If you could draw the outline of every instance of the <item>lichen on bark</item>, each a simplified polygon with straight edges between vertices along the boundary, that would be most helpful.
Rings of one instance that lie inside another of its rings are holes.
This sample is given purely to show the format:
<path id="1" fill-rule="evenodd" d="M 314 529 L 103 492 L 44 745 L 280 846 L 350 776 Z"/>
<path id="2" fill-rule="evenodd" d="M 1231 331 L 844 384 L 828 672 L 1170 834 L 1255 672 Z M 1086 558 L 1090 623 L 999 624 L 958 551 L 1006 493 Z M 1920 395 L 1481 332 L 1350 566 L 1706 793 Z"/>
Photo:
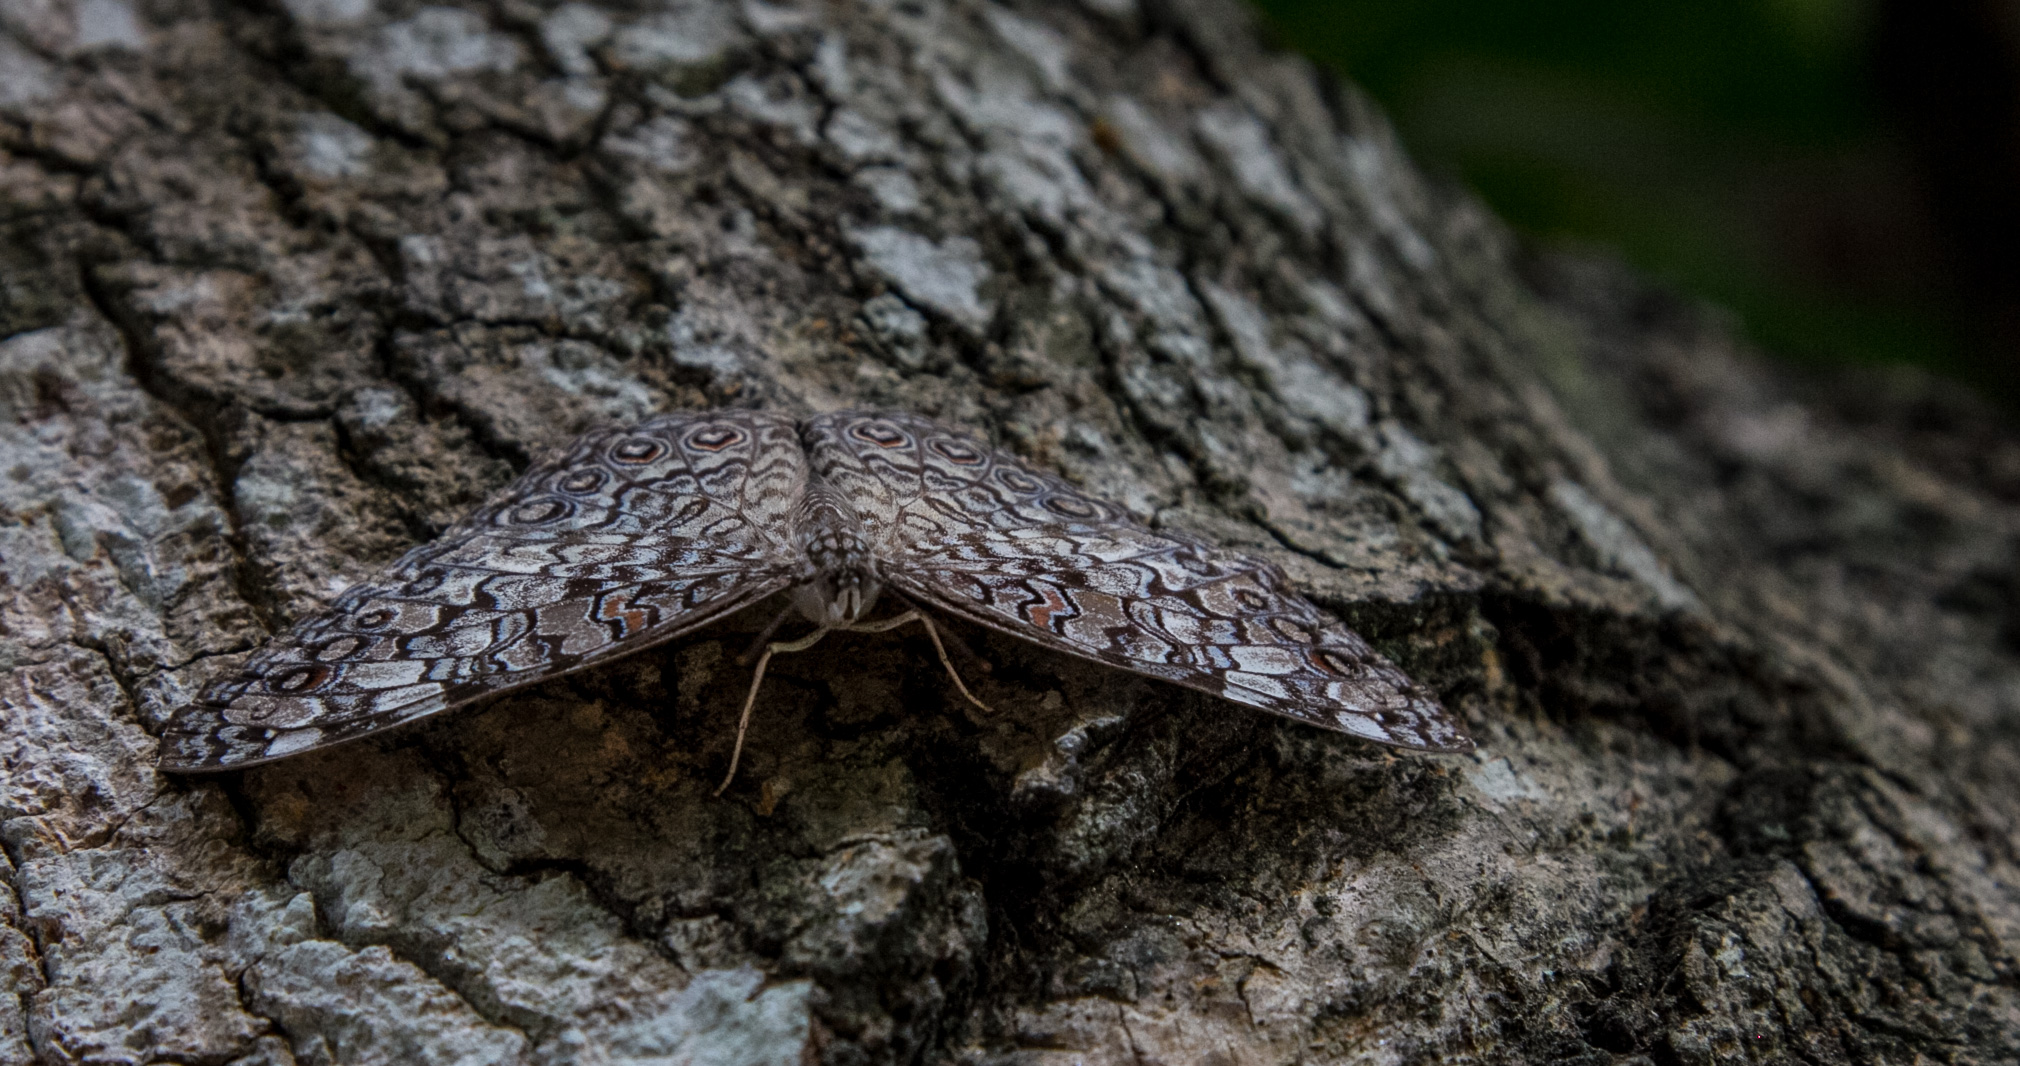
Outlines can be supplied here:
<path id="1" fill-rule="evenodd" d="M 0 458 L 0 1063 L 724 1063 L 1999 1062 L 2019 1057 L 2020 433 L 1968 399 L 1904 374 L 1802 379 L 1764 364 L 1718 320 L 1603 263 L 1528 253 L 1466 195 L 1420 175 L 1362 96 L 1259 42 L 1244 10 L 1222 0 L 549 3 L 545 0 L 56 0 L 0 6 Z M 152 735 L 199 685 L 591 424 L 708 405 L 900 407 L 962 424 L 1144 515 L 1269 558 L 1446 698 L 1482 743 L 1469 758 L 1400 755 L 965 629 L 990 717 L 966 709 L 918 638 L 847 636 L 774 664 L 737 787 L 713 799 L 748 676 L 737 662 L 753 619 L 377 741 L 211 779 L 157 774 Z"/>

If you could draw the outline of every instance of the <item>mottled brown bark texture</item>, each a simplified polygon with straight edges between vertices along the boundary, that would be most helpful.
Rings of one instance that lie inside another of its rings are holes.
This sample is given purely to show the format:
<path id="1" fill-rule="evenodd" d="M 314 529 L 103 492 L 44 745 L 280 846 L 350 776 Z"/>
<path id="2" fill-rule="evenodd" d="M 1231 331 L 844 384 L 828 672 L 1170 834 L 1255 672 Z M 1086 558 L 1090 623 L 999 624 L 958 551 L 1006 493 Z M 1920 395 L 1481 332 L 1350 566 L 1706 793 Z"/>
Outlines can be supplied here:
<path id="1" fill-rule="evenodd" d="M 5 0 L 0 6 L 0 948 L 0 1063 L 874 1064 L 2015 1062 L 2020 1036 L 2020 433 L 1945 389 L 1899 376 L 1800 381 L 1759 361 L 1720 320 L 1599 263 L 1529 256 L 1475 202 L 1420 176 L 1362 97 L 1271 49 L 1229 1 L 719 0 Z M 1471 757 L 1403 755 L 968 629 L 964 669 L 995 714 L 966 709 L 919 635 L 842 636 L 773 664 L 740 778 L 717 800 L 760 616 L 393 735 L 236 774 L 181 779 L 153 769 L 154 734 L 196 687 L 591 424 L 714 405 L 903 408 L 958 423 L 1165 524 L 1268 557 L 1445 698 L 1481 742 Z"/>

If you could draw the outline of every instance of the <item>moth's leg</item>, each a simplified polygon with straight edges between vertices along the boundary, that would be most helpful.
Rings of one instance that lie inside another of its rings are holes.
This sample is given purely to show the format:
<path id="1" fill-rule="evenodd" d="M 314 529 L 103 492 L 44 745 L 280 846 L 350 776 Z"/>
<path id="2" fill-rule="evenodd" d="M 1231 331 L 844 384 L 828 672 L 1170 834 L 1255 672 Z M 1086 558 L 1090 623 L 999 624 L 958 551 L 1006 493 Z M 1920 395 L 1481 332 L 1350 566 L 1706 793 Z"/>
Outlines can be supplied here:
<path id="1" fill-rule="evenodd" d="M 740 665 L 747 665 L 760 654 L 760 650 L 766 646 L 785 621 L 797 609 L 789 602 L 771 619 L 738 660 Z"/>
<path id="2" fill-rule="evenodd" d="M 922 613 L 917 613 L 917 618 L 933 643 L 940 661 L 959 691 L 969 702 L 986 715 L 995 715 L 994 710 L 971 693 L 950 660 L 937 627 L 929 617 Z"/>
<path id="3" fill-rule="evenodd" d="M 971 693 L 951 662 L 936 626 L 926 614 L 914 608 L 890 619 L 875 623 L 851 625 L 837 628 L 852 632 L 885 632 L 911 622 L 917 622 L 922 625 L 934 645 L 939 658 L 957 688 L 968 701 L 985 713 L 993 715 L 995 711 Z"/>
<path id="4" fill-rule="evenodd" d="M 923 621 L 924 617 L 918 610 L 912 609 L 892 618 L 872 623 L 852 623 L 838 628 L 846 632 L 878 633 L 885 632 L 915 621 Z"/>
<path id="5" fill-rule="evenodd" d="M 803 651 L 815 645 L 831 630 L 823 626 L 800 640 L 769 644 L 757 662 L 751 687 L 741 713 L 731 761 L 725 777 L 714 794 L 719 797 L 728 788 L 736 773 L 755 703 L 767 665 L 775 653 Z"/>
<path id="6" fill-rule="evenodd" d="M 987 675 L 993 675 L 993 664 L 978 653 L 962 639 L 956 631 L 950 629 L 938 635 L 951 649 L 955 656 L 964 659 L 964 665 Z M 911 610 L 918 611 L 923 615 L 916 603 L 896 592 L 887 588 L 881 595 L 897 600 Z"/>

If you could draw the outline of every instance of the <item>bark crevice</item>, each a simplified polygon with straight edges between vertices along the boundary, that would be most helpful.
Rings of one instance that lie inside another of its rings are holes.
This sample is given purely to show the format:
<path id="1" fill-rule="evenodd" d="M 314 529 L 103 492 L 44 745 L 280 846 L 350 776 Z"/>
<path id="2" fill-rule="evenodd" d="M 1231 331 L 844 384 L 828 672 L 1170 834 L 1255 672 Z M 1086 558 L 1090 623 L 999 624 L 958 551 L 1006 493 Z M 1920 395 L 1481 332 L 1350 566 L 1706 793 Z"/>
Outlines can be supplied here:
<path id="1" fill-rule="evenodd" d="M 0 827 L 11 894 L 0 893 L 0 1062 L 964 1063 L 974 1066 L 1180 1061 L 2004 1062 L 2020 1054 L 2020 811 L 2008 785 L 2020 772 L 2020 434 L 1970 397 L 1908 375 L 1799 376 L 1764 363 L 1717 318 L 1602 261 L 1526 251 L 1465 195 L 1418 174 L 1366 99 L 1258 42 L 1243 10 L 1223 0 L 733 4 L 60 1 L 0 11 Z M 260 639 L 444 527 L 535 458 L 593 424 L 712 405 L 905 409 L 963 425 L 1157 522 L 1268 558 L 1463 715 L 1482 749 L 1458 759 L 1390 753 L 953 624 L 981 658 L 990 718 L 953 705 L 929 646 L 905 636 L 834 641 L 775 665 L 739 782 L 719 801 L 752 618 L 399 733 L 222 778 L 160 779 L 152 743 L 168 713 Z"/>

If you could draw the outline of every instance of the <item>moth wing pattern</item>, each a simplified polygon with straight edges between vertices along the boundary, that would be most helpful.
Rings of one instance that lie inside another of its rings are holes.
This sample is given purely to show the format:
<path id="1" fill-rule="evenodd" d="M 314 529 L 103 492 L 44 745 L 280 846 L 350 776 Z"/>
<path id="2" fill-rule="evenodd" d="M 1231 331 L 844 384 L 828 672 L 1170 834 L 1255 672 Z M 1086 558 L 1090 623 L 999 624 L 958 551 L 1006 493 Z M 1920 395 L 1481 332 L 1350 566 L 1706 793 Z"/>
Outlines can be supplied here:
<path id="1" fill-rule="evenodd" d="M 667 415 L 636 426 L 593 431 L 528 471 L 435 541 L 415 549 L 251 656 L 238 672 L 216 679 L 173 717 L 162 740 L 162 767 L 183 772 L 234 769 L 350 740 L 644 648 L 717 620 L 788 586 L 796 577 L 796 556 L 783 536 L 808 478 L 794 420 L 762 412 Z"/>
<path id="2" fill-rule="evenodd" d="M 871 530 L 887 582 L 916 600 L 999 631 L 1109 666 L 1163 679 L 1311 724 L 1390 745 L 1430 751 L 1466 751 L 1474 746 L 1459 723 L 1439 702 L 1353 632 L 1296 593 L 1276 567 L 1187 536 L 1147 529 L 1118 505 L 1089 496 L 1063 480 L 918 416 L 848 412 L 815 419 L 805 429 L 813 469 L 850 493 Z"/>

